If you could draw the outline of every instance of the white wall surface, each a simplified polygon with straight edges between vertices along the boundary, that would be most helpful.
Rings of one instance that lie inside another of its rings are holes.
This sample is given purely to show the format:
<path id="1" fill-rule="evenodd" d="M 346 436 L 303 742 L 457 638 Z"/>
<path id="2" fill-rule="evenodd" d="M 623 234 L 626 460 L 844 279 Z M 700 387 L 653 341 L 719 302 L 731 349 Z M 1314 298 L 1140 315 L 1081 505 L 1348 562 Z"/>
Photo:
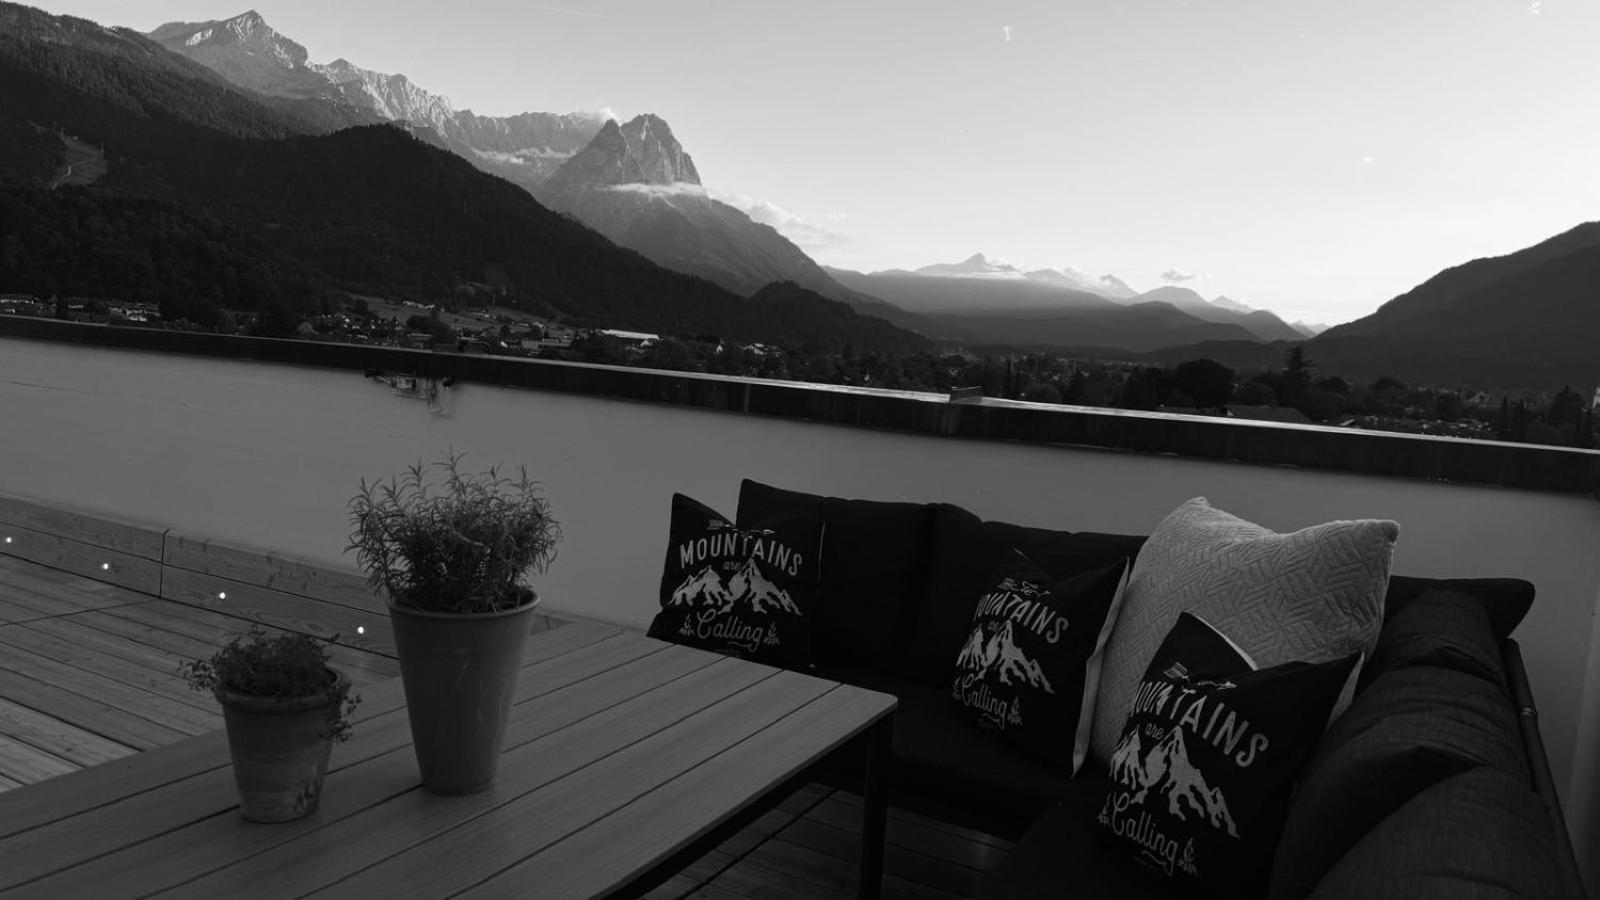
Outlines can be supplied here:
<path id="1" fill-rule="evenodd" d="M 1393 569 L 1400 574 L 1443 577 L 1516 576 L 1535 582 L 1539 598 L 1515 636 L 1523 644 L 1553 767 L 1581 858 L 1595 857 L 1596 729 L 1595 608 L 1600 579 L 1600 504 L 1583 497 L 1120 453 L 889 433 L 701 410 L 466 384 L 446 392 L 447 414 L 439 415 L 356 372 L 159 354 L 0 338 L 0 491 L 353 568 L 346 554 L 347 503 L 359 479 L 388 475 L 414 460 L 465 450 L 467 468 L 523 463 L 543 484 L 566 534 L 553 569 L 536 584 L 548 607 L 643 628 L 654 612 L 673 491 L 688 494 L 732 515 L 741 476 L 806 491 L 853 497 L 955 502 L 987 518 L 1071 530 L 1147 533 L 1181 500 L 1205 494 L 1217 507 L 1284 531 L 1336 518 L 1391 517 L 1402 525 Z"/>

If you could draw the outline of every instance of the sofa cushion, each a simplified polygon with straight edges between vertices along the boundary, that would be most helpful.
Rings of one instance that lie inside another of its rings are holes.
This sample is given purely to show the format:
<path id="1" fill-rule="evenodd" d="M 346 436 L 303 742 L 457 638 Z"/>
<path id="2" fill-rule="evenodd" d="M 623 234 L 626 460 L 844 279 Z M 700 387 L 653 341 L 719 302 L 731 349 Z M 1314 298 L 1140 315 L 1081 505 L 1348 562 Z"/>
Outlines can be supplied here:
<path id="1" fill-rule="evenodd" d="M 824 521 L 819 609 L 815 639 L 815 658 L 896 671 L 911 633 L 928 568 L 928 544 L 933 508 L 923 504 L 827 498 L 776 488 L 746 478 L 741 486 L 737 519 L 741 527 L 820 502 Z"/>
<path id="2" fill-rule="evenodd" d="M 1305 770 L 1284 828 L 1274 866 L 1271 894 L 1275 899 L 1306 897 L 1340 857 L 1394 811 L 1436 783 L 1473 768 L 1492 768 L 1527 787 L 1526 763 L 1514 714 L 1503 689 L 1479 676 L 1430 666 L 1393 667 L 1374 680 L 1331 727 Z"/>
<path id="3" fill-rule="evenodd" d="M 817 615 L 818 577 L 822 522 L 819 506 L 798 507 L 739 529 L 715 511 L 685 495 L 673 495 L 671 529 L 660 588 L 660 610 L 647 632 L 652 637 L 785 667 L 803 669 L 811 664 L 812 636 Z"/>
<path id="4" fill-rule="evenodd" d="M 1295 660 L 1322 662 L 1372 650 L 1382 622 L 1382 604 L 1398 524 L 1384 520 L 1336 521 L 1281 535 L 1213 508 L 1202 498 L 1193 498 L 1163 520 L 1141 550 L 1131 575 L 1121 617 L 1106 650 L 1090 757 L 1108 764 L 1145 668 L 1181 611 L 1193 612 L 1238 643 L 1257 664 L 1268 667 Z"/>
<path id="5" fill-rule="evenodd" d="M 1362 688 L 1389 670 L 1415 666 L 1433 666 L 1476 675 L 1505 692 L 1506 680 L 1500 645 L 1495 636 L 1488 612 L 1478 600 L 1460 592 L 1432 589 L 1410 602 L 1385 624 L 1373 653 L 1361 675 Z"/>
<path id="6" fill-rule="evenodd" d="M 873 668 L 833 664 L 819 667 L 817 675 L 896 695 L 899 701 L 893 720 L 892 763 L 889 769 L 891 803 L 1012 840 L 1018 836 L 1049 807 L 1064 800 L 1091 818 L 1103 786 L 1104 772 L 1087 767 L 1075 779 L 971 727 L 964 712 L 951 702 L 947 688 L 931 688 Z M 847 778 L 859 778 L 859 767 L 844 773 Z"/>
<path id="7" fill-rule="evenodd" d="M 980 900 L 1167 900 L 1174 896 L 1170 884 L 1115 853 L 1107 853 L 1094 826 L 1094 820 L 1081 809 L 1062 804 L 1047 812 L 1023 837 L 1001 863 L 983 881 L 976 896 Z"/>
<path id="8" fill-rule="evenodd" d="M 1567 871 L 1558 857 L 1549 811 L 1523 781 L 1493 768 L 1479 768 L 1448 778 L 1423 791 L 1373 828 L 1335 864 L 1310 895 L 1315 900 L 1358 897 L 1370 900 L 1456 900 L 1460 898 L 1581 898 L 1559 873 Z"/>
<path id="9" fill-rule="evenodd" d="M 993 574 L 990 588 L 979 597 L 968 638 L 950 668 L 950 694 L 977 727 L 1045 763 L 1070 774 L 1077 771 L 1086 756 L 1103 648 L 1116 620 L 1129 567 L 1126 558 L 1101 569 L 1059 580 L 1014 549 Z"/>
<path id="10" fill-rule="evenodd" d="M 1357 654 L 1326 663 L 1291 662 L 1258 670 L 1227 636 L 1185 611 L 1150 661 L 1109 769 L 1113 780 L 1096 819 L 1112 851 L 1145 866 L 1166 879 L 1175 895 L 1260 896 L 1265 890 L 1291 787 L 1323 732 L 1330 713 L 1358 660 Z"/>
<path id="11" fill-rule="evenodd" d="M 1009 550 L 1017 549 L 1057 579 L 1104 567 L 1124 558 L 1133 559 L 1145 537 L 1082 532 L 1074 533 L 982 520 L 969 511 L 950 504 L 939 504 L 933 513 L 929 578 L 918 608 L 915 630 L 901 672 L 934 688 L 947 686 L 950 662 L 970 632 L 972 616 L 978 598 L 994 570 Z"/>
<path id="12" fill-rule="evenodd" d="M 1535 587 L 1526 580 L 1507 578 L 1461 579 L 1436 579 L 1395 575 L 1390 578 L 1385 603 L 1385 616 L 1390 619 L 1429 590 L 1446 590 L 1464 594 L 1477 600 L 1488 614 L 1496 637 L 1501 640 L 1508 638 L 1529 610 L 1535 595 Z"/>

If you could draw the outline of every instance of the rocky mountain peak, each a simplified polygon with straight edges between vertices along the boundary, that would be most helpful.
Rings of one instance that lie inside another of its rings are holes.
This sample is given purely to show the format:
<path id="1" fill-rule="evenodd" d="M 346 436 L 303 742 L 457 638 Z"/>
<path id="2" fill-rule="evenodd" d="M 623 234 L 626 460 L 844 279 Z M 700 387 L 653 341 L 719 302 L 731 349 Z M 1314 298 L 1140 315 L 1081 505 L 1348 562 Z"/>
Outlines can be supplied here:
<path id="1" fill-rule="evenodd" d="M 674 136 L 667 122 L 655 114 L 640 114 L 619 128 L 626 144 L 626 154 L 638 177 L 632 180 L 639 183 L 656 184 L 688 183 L 698 185 L 702 183 L 692 160 Z"/>
<path id="2" fill-rule="evenodd" d="M 149 34 L 152 39 L 170 49 L 184 48 L 190 56 L 211 52 L 228 52 L 228 48 L 236 46 L 278 66 L 291 69 L 303 66 L 309 56 L 306 48 L 274 30 L 257 11 L 249 10 L 241 14 L 224 20 L 195 23 L 174 22 L 160 26 Z"/>
<path id="3" fill-rule="evenodd" d="M 691 158 L 683 149 L 664 120 L 652 114 L 639 115 L 622 125 L 609 119 L 583 149 L 560 167 L 547 185 L 552 195 L 576 189 L 630 185 L 670 185 L 684 183 L 700 185 L 700 178 Z"/>

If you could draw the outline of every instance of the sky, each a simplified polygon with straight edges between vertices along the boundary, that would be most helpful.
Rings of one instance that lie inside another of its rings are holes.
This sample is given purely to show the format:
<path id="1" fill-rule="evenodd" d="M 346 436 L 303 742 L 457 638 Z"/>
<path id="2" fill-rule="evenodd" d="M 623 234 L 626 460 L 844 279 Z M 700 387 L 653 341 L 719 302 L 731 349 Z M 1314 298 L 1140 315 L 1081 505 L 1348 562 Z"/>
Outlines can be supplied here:
<path id="1" fill-rule="evenodd" d="M 1332 324 L 1361 317 L 1445 267 L 1520 249 L 1600 216 L 1600 34 L 1600 4 L 1591 0 L 818 0 L 456 0 L 34 0 L 47 10 L 148 31 L 163 22 L 221 20 L 254 7 L 275 29 L 306 46 L 314 63 L 343 57 L 365 68 L 397 73 L 478 113 L 605 111 L 625 118 L 651 111 L 667 119 L 711 191 L 785 232 L 820 262 L 865 271 L 957 261 L 978 251 L 1028 268 L 1069 266 L 1123 278 L 1142 291 L 1173 283 L 1273 310 L 1288 319 Z"/>

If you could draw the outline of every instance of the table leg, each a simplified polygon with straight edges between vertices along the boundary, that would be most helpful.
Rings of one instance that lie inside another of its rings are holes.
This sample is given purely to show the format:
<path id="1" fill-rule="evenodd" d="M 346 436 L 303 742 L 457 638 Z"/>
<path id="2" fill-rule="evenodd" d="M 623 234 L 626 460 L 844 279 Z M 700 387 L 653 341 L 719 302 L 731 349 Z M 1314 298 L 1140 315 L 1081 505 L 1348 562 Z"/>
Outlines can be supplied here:
<path id="1" fill-rule="evenodd" d="M 887 768 L 889 763 L 892 728 L 892 714 L 886 715 L 871 727 L 868 736 L 868 749 L 865 772 L 860 879 L 858 896 L 863 900 L 878 900 L 882 893 L 887 805 Z"/>

